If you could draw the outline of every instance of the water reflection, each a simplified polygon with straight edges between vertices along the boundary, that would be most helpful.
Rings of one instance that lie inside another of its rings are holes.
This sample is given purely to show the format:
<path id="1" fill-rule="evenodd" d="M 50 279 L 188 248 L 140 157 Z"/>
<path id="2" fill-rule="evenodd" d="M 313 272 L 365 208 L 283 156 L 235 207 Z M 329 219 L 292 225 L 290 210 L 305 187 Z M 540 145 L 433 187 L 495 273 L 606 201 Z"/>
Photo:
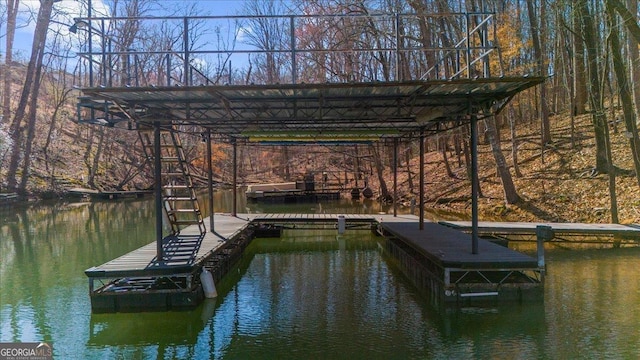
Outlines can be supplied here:
<path id="1" fill-rule="evenodd" d="M 544 303 L 497 305 L 456 309 L 438 309 L 429 304 L 429 298 L 409 283 L 390 258 L 379 252 L 378 240 L 369 231 L 348 231 L 340 237 L 335 229 L 286 230 L 282 239 L 260 239 L 252 244 L 238 266 L 217 285 L 219 297 L 192 311 L 130 314 L 91 314 L 85 269 L 114 258 L 150 242 L 154 237 L 153 200 L 129 200 L 121 202 L 57 203 L 23 206 L 0 211 L 0 341 L 50 341 L 54 346 L 55 358 L 76 359 L 111 358 L 297 358 L 301 357 L 348 358 L 640 358 L 640 311 L 640 248 L 576 251 L 552 250 L 547 254 L 548 268 Z M 283 206 L 243 205 L 247 212 L 379 212 L 385 209 L 344 200 L 335 204 Z M 216 193 L 216 210 L 229 212 L 231 195 Z"/>

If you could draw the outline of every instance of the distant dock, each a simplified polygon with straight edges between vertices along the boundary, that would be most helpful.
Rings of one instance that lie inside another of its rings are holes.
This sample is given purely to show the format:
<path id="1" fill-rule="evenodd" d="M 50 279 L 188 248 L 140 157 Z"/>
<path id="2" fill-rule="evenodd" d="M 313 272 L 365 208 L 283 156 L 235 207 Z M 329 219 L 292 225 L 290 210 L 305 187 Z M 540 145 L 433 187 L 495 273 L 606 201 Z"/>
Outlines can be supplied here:
<path id="1" fill-rule="evenodd" d="M 0 207 L 8 206 L 18 201 L 19 197 L 18 194 L 14 193 L 0 193 Z"/>
<path id="2" fill-rule="evenodd" d="M 248 201 L 252 202 L 271 203 L 294 203 L 315 202 L 333 200 L 340 200 L 340 192 L 325 188 L 320 189 L 316 189 L 314 180 L 302 181 L 279 183 L 265 184 L 256 184 L 248 185 L 245 195 Z"/>
<path id="3" fill-rule="evenodd" d="M 67 191 L 68 195 L 73 197 L 77 197 L 95 200 L 114 200 L 126 198 L 140 198 L 148 195 L 152 195 L 154 191 L 148 190 L 118 191 L 100 191 L 91 189 L 81 188 L 72 188 Z"/>

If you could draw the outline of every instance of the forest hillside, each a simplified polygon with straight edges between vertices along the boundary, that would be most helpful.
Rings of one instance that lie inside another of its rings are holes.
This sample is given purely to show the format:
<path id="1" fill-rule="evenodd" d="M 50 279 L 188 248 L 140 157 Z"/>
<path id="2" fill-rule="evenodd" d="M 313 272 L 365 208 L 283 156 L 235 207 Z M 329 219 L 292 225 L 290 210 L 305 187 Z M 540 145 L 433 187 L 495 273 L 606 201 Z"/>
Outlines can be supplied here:
<path id="1" fill-rule="evenodd" d="M 506 204 L 490 146 L 483 138 L 483 125 L 480 121 L 479 170 L 481 197 L 479 203 L 481 219 L 508 221 L 599 222 L 610 222 L 609 177 L 594 170 L 595 144 L 591 114 L 587 113 L 573 118 L 573 133 L 571 116 L 566 112 L 550 116 L 552 141 L 541 152 L 539 122 L 523 122 L 513 128 L 514 141 L 507 123 L 500 126 L 502 151 L 506 156 L 521 201 L 516 204 Z M 62 197 L 69 188 L 88 187 L 98 146 L 102 142 L 102 160 L 97 162 L 92 187 L 103 190 L 125 190 L 150 188 L 152 181 L 152 166 L 146 162 L 135 132 L 76 123 L 72 98 L 61 106 L 60 117 L 53 125 L 51 117 L 38 118 L 39 135 L 54 131 L 47 145 L 45 137 L 39 138 L 28 183 L 30 198 Z M 287 150 L 287 163 L 283 162 L 283 147 L 240 147 L 239 179 L 241 183 L 275 182 L 291 180 L 309 171 L 329 171 L 331 179 L 354 186 L 354 149 L 342 147 L 331 148 L 318 146 L 292 147 Z M 454 145 L 454 139 L 465 135 L 461 130 L 426 138 L 425 169 L 425 207 L 438 210 L 443 214 L 470 214 L 471 189 L 462 147 Z M 624 130 L 619 120 L 610 122 L 612 152 L 616 167 L 616 193 L 621 223 L 640 223 L 640 189 L 633 171 L 633 161 Z M 415 139 L 401 147 L 398 168 L 398 195 L 400 205 L 408 207 L 418 196 L 418 145 Z M 217 142 L 213 151 L 216 181 L 222 188 L 231 182 L 230 145 Z M 374 164 L 368 146 L 361 146 L 359 156 L 362 175 L 377 196 L 381 195 L 380 182 L 374 174 Z M 186 141 L 192 145 L 191 159 L 195 172 L 205 176 L 204 143 L 197 138 Z M 391 193 L 393 185 L 392 157 L 385 156 L 383 179 Z M 38 106 L 45 108 L 54 103 L 55 95 L 45 86 Z M 16 62 L 10 69 L 18 89 L 26 67 Z M 615 120 L 622 117 L 619 107 L 614 101 L 613 108 L 607 110 Z M 1 160 L 5 160 L 8 152 L 5 147 L 0 154 Z M 47 74 L 46 81 L 55 81 L 53 74 Z M 514 142 L 517 163 L 514 163 Z"/>
<path id="2" fill-rule="evenodd" d="M 25 199 L 58 198 L 74 187 L 102 190 L 150 189 L 154 175 L 135 127 L 141 120 L 135 109 L 123 110 L 117 126 L 94 113 L 104 111 L 78 107 L 79 88 L 97 85 L 130 87 L 279 84 L 367 83 L 457 79 L 534 77 L 547 80 L 512 97 L 508 103 L 491 103 L 473 110 L 480 115 L 479 175 L 481 219 L 517 221 L 555 221 L 640 223 L 640 4 L 637 0 L 511 1 L 477 0 L 366 0 L 242 1 L 243 20 L 224 18 L 224 24 L 203 22 L 210 17 L 200 1 L 183 1 L 177 10 L 169 0 L 102 0 L 104 15 L 114 21 L 101 21 L 99 30 L 80 18 L 95 11 L 96 2 L 42 0 L 25 7 L 18 0 L 0 1 L 0 103 L 0 193 L 15 193 Z M 215 185 L 228 186 L 233 180 L 232 141 L 238 141 L 238 178 L 241 183 L 292 181 L 308 173 L 327 174 L 329 181 L 345 189 L 369 186 L 381 202 L 393 200 L 394 145 L 387 142 L 334 147 L 317 145 L 284 147 L 247 145 L 241 132 L 233 138 L 216 138 L 211 149 Z M 460 114 L 440 114 L 440 118 L 457 125 L 424 140 L 426 208 L 470 214 L 471 143 L 469 121 Z M 416 135 L 404 133 L 398 143 L 398 200 L 407 205 L 417 200 L 421 143 Z M 203 186 L 207 177 L 206 147 L 202 128 L 174 117 L 189 164 L 197 182 Z M 30 55 L 19 52 L 14 45 L 20 29 L 30 29 L 33 38 Z M 244 48 L 244 60 L 231 62 L 230 54 Z M 399 111 L 414 104 L 398 104 Z M 101 122 L 112 127 L 87 124 Z"/>

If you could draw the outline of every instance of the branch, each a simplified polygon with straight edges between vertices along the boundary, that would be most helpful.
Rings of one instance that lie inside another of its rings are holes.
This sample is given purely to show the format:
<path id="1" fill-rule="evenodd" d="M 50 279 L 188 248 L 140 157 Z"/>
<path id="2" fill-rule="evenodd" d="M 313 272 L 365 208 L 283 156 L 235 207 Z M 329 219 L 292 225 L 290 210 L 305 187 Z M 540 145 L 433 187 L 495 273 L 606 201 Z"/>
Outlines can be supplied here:
<path id="1" fill-rule="evenodd" d="M 636 41 L 640 43 L 640 26 L 635 19 L 634 15 L 618 0 L 606 0 L 618 13 L 622 18 L 624 23 L 627 27 L 629 31 Z"/>

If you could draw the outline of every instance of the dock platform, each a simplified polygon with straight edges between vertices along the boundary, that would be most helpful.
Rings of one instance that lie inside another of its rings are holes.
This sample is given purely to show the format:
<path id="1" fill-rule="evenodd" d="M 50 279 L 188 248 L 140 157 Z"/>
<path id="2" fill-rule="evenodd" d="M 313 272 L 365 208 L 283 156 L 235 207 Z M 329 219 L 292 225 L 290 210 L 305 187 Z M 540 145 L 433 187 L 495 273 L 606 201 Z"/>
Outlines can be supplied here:
<path id="1" fill-rule="evenodd" d="M 540 266 L 538 259 L 480 238 L 477 254 L 473 254 L 471 248 L 471 236 L 462 232 L 437 223 L 425 222 L 423 231 L 418 229 L 417 219 L 405 219 L 397 217 L 381 222 L 381 231 L 389 240 L 387 248 L 400 262 L 401 267 L 419 288 L 428 289 L 433 301 L 437 304 L 454 303 L 464 303 L 480 300 L 510 300 L 525 301 L 542 299 L 543 294 L 544 267 Z"/>
<path id="2" fill-rule="evenodd" d="M 179 235 L 166 237 L 163 244 L 165 259 L 160 263 L 156 258 L 156 243 L 151 243 L 103 264 L 86 270 L 89 281 L 92 308 L 94 312 L 102 312 L 166 310 L 194 307 L 202 301 L 203 295 L 198 275 L 204 266 L 211 270 L 216 282 L 229 270 L 261 227 L 273 227 L 293 229 L 334 226 L 339 229 L 341 222 L 345 229 L 369 229 L 384 237 L 384 247 L 400 261 L 401 268 L 416 282 L 416 286 L 428 289 L 438 302 L 459 302 L 464 299 L 499 298 L 520 300 L 541 296 L 543 269 L 539 267 L 536 259 L 480 238 L 478 254 L 471 254 L 471 236 L 462 232 L 436 223 L 425 223 L 425 230 L 419 230 L 419 217 L 411 215 L 317 214 L 240 214 L 233 216 L 226 214 L 214 214 L 214 233 L 200 234 L 197 226 L 187 227 Z"/>
<path id="3" fill-rule="evenodd" d="M 217 281 L 223 276 L 251 239 L 241 235 L 250 227 L 250 222 L 246 219 L 225 214 L 214 214 L 215 232 L 207 232 L 204 236 L 200 235 L 198 227 L 194 226 L 185 229 L 177 236 L 166 236 L 163 246 L 165 258 L 161 263 L 156 257 L 156 242 L 151 243 L 103 264 L 85 270 L 89 283 L 92 308 L 93 312 L 116 312 L 166 310 L 196 307 L 204 298 L 199 281 L 199 274 L 203 266 L 208 266 Z"/>
<path id="4" fill-rule="evenodd" d="M 118 191 L 101 191 L 92 189 L 80 188 L 74 188 L 67 190 L 67 195 L 74 197 L 86 198 L 94 200 L 113 200 L 127 198 L 139 198 L 153 194 L 153 191 L 147 190 Z"/>
<path id="5" fill-rule="evenodd" d="M 640 245 L 640 225 L 634 224 L 630 225 L 614 224 L 580 223 L 553 223 L 531 222 L 493 222 L 482 221 L 478 222 L 478 235 L 511 241 L 536 241 L 536 227 L 542 225 L 550 227 L 553 231 L 554 237 L 549 241 L 553 242 L 596 243 L 601 243 L 610 244 L 617 246 L 629 244 L 634 245 Z M 451 228 L 466 232 L 471 232 L 472 226 L 470 221 L 442 221 L 438 223 Z"/>

